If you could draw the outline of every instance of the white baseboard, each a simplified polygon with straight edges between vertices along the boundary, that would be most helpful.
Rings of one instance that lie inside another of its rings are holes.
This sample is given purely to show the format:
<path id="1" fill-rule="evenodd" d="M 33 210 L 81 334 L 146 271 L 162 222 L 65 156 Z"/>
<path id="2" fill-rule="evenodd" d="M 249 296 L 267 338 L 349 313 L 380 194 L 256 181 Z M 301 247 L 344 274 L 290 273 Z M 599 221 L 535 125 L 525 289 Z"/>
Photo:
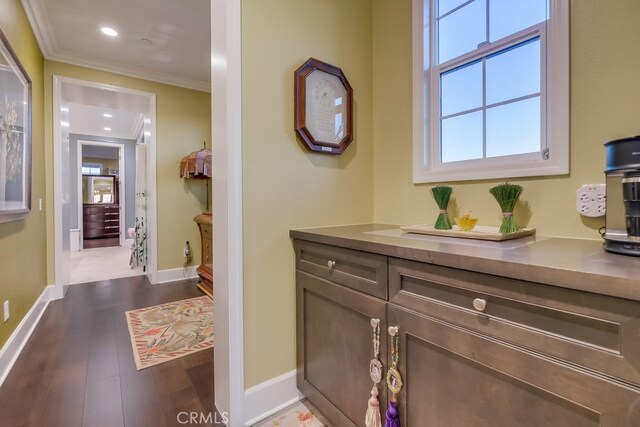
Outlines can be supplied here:
<path id="1" fill-rule="evenodd" d="M 51 285 L 46 287 L 14 331 L 5 344 L 0 350 L 0 386 L 2 385 L 36 326 L 49 303 L 54 286 Z"/>
<path id="2" fill-rule="evenodd" d="M 291 371 L 245 390 L 244 404 L 245 420 L 245 426 L 251 426 L 285 408 L 292 405 L 298 401 L 303 397 L 296 387 L 296 370 Z"/>
<path id="3" fill-rule="evenodd" d="M 197 271 L 197 266 L 191 266 L 185 269 L 179 268 L 162 270 L 158 270 L 156 278 L 157 279 L 154 284 L 167 283 L 181 280 L 197 278 L 198 276 Z"/>

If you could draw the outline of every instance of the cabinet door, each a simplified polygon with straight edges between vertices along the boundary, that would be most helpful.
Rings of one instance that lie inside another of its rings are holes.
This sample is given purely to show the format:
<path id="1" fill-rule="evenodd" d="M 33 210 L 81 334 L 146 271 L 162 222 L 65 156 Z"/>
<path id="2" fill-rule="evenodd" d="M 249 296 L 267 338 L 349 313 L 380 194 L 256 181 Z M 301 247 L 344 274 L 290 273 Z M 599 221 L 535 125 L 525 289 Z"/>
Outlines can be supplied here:
<path id="1" fill-rule="evenodd" d="M 637 426 L 640 419 L 640 390 L 555 360 L 399 307 L 389 303 L 388 312 L 388 323 L 400 327 L 400 371 L 403 375 L 404 386 L 399 397 L 402 426 L 446 426 L 450 427 L 541 426 L 607 426 L 612 427 Z"/>
<path id="2" fill-rule="evenodd" d="M 387 340 L 385 314 L 385 302 L 378 299 L 316 277 L 298 270 L 296 274 L 297 288 L 297 320 L 296 324 L 297 342 L 297 385 L 300 390 L 332 424 L 339 427 L 344 426 L 363 426 L 371 389 L 373 384 L 369 376 L 369 365 L 373 352 L 371 318 L 380 318 L 381 340 L 380 348 L 382 365 L 387 368 L 386 350 Z M 381 382 L 378 386 L 380 393 L 381 411 L 384 411 L 386 399 L 386 388 Z"/>

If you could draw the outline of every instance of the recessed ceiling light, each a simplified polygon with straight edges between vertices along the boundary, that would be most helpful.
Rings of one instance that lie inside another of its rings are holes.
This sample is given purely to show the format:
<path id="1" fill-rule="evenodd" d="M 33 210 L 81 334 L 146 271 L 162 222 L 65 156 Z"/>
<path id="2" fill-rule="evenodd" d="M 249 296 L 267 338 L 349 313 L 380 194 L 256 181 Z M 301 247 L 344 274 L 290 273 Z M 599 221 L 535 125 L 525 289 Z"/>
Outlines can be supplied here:
<path id="1" fill-rule="evenodd" d="M 62 112 L 66 113 L 69 112 L 69 108 L 67 107 L 61 107 L 61 112 Z"/>
<path id="2" fill-rule="evenodd" d="M 69 122 L 63 121 L 61 123 L 62 128 L 63 127 L 69 127 Z"/>
<path id="3" fill-rule="evenodd" d="M 116 37 L 118 34 L 118 32 L 114 29 L 110 27 L 102 27 L 101 30 L 102 33 L 108 36 L 112 37 Z"/>
<path id="4" fill-rule="evenodd" d="M 143 133 L 145 134 L 143 135 L 147 136 L 151 136 L 151 132 L 149 131 L 147 131 Z"/>
<path id="5" fill-rule="evenodd" d="M 106 131 L 110 131 L 113 130 L 109 127 L 104 127 L 103 129 Z"/>
<path id="6" fill-rule="evenodd" d="M 106 118 L 112 118 L 112 114 L 106 113 L 105 113 L 102 115 Z"/>

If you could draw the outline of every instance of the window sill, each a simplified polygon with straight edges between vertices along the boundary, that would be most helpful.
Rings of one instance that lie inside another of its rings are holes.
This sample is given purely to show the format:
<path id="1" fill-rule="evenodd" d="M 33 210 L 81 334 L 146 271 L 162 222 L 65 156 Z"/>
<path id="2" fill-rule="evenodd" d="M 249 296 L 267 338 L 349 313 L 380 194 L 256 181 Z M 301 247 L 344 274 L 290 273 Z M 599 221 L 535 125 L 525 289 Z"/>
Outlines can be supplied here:
<path id="1" fill-rule="evenodd" d="M 413 177 L 414 184 L 480 180 L 513 178 L 567 175 L 570 167 L 553 164 L 545 165 L 539 165 L 524 167 L 507 166 L 503 168 L 481 169 L 456 169 L 433 171 L 422 171 L 416 170 Z"/>

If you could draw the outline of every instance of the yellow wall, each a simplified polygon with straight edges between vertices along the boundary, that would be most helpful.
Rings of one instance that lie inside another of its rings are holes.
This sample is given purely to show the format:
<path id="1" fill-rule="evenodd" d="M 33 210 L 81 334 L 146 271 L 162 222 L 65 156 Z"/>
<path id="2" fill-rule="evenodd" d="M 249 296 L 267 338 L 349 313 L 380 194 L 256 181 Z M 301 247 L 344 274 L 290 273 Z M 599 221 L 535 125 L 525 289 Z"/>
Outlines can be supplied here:
<path id="1" fill-rule="evenodd" d="M 286 231 L 292 228 L 366 222 L 405 224 L 436 221 L 437 209 L 427 186 L 412 183 L 411 0 L 322 1 L 300 0 L 244 0 L 243 5 L 243 116 L 245 272 L 245 371 L 247 388 L 295 368 L 294 301 L 294 254 Z M 571 174 L 566 176 L 509 180 L 524 185 L 523 202 L 515 211 L 520 224 L 538 228 L 540 234 L 598 239 L 597 229 L 604 224 L 602 219 L 582 219 L 575 211 L 575 191 L 582 183 L 604 183 L 604 141 L 640 134 L 640 33 L 636 23 L 640 21 L 640 1 L 618 0 L 614 3 L 595 0 L 582 0 L 571 5 Z M 295 139 L 293 128 L 293 71 L 311 55 L 343 67 L 355 90 L 357 131 L 355 143 L 340 157 L 307 153 Z M 502 180 L 452 183 L 458 208 L 473 211 L 486 225 L 500 224 L 499 207 L 487 190 Z"/>
<path id="2" fill-rule="evenodd" d="M 160 270 L 182 267 L 184 260 L 182 251 L 186 240 L 190 241 L 195 252 L 194 265 L 199 264 L 200 239 L 198 229 L 192 218 L 206 209 L 206 185 L 201 182 L 188 182 L 179 177 L 179 163 L 182 157 L 201 148 L 204 140 L 210 147 L 211 131 L 211 94 L 119 75 L 47 60 L 45 64 L 46 135 L 47 191 L 47 212 L 48 230 L 47 251 L 49 261 L 47 270 L 50 283 L 54 282 L 53 247 L 53 158 L 52 99 L 52 77 L 56 75 L 94 82 L 99 82 L 156 94 L 157 110 L 157 170 L 158 202 L 158 266 Z"/>
<path id="3" fill-rule="evenodd" d="M 599 239 L 597 229 L 605 224 L 602 219 L 582 219 L 575 211 L 575 191 L 582 184 L 604 182 L 604 151 L 602 144 L 608 140 L 640 134 L 640 30 L 640 3 L 636 0 L 617 0 L 613 3 L 594 0 L 571 1 L 571 172 L 569 176 L 510 180 L 525 187 L 522 199 L 530 205 L 529 226 L 537 228 L 539 234 Z M 374 6 L 374 184 L 374 217 L 376 222 L 406 224 L 436 221 L 437 208 L 428 190 L 432 186 L 412 184 L 411 87 L 411 1 L 373 0 Z M 457 205 L 464 210 L 472 210 L 484 224 L 499 225 L 499 208 L 487 190 L 500 180 L 453 184 Z M 515 213 L 521 225 L 526 224 L 527 212 L 521 207 Z"/>
<path id="4" fill-rule="evenodd" d="M 0 323 L 0 348 L 1 348 L 43 290 L 46 283 L 45 213 L 38 210 L 38 198 L 44 198 L 45 190 L 44 157 L 43 69 L 43 58 L 19 0 L 0 0 L 0 28 L 6 36 L 32 81 L 32 125 L 33 129 L 32 142 L 32 211 L 26 219 L 0 224 L 0 303 L 9 300 L 11 317 L 7 323 Z"/>
<path id="5" fill-rule="evenodd" d="M 245 385 L 250 387 L 295 368 L 295 316 L 294 254 L 288 232 L 291 228 L 368 222 L 372 220 L 372 179 L 373 151 L 371 124 L 372 111 L 371 32 L 371 0 L 244 0 L 242 4 L 243 116 L 244 276 L 245 314 Z M 293 127 L 293 72 L 311 56 L 341 66 L 355 92 L 355 139 L 341 156 L 333 156 L 308 152 L 296 139 Z"/>

